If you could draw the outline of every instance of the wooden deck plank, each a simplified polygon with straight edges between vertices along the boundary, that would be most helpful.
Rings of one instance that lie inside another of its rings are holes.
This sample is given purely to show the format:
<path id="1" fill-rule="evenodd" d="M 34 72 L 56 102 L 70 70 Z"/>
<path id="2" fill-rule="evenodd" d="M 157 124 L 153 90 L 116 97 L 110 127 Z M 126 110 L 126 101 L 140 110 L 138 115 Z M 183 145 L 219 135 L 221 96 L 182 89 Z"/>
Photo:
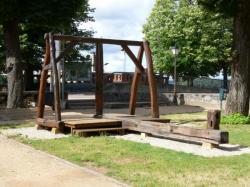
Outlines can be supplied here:
<path id="1" fill-rule="evenodd" d="M 100 128 L 86 129 L 75 129 L 74 128 L 73 133 L 84 132 L 93 132 L 106 131 L 110 131 L 121 130 L 125 130 L 125 128 L 121 127 L 117 127 L 113 128 Z"/>
<path id="2" fill-rule="evenodd" d="M 66 127 L 77 128 L 88 128 L 105 127 L 121 127 L 122 125 L 122 121 L 120 120 L 104 119 L 83 119 L 81 120 L 71 120 L 65 121 L 65 125 Z"/>

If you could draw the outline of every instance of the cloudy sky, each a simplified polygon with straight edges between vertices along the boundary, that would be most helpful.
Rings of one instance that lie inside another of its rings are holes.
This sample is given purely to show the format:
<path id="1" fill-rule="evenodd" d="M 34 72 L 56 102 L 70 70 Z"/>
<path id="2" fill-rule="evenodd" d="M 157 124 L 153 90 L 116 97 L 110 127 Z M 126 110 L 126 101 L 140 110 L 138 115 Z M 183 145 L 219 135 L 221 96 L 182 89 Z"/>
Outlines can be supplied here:
<path id="1" fill-rule="evenodd" d="M 142 27 L 145 22 L 146 22 L 146 18 L 149 16 L 154 4 L 155 0 L 88 0 L 91 7 L 96 9 L 93 15 L 96 22 L 84 24 L 83 27 L 92 28 L 95 32 L 95 37 L 109 38 L 118 39 L 139 40 L 143 40 Z M 128 56 L 124 55 L 119 46 L 104 45 L 104 63 L 109 63 L 105 67 L 105 72 L 118 71 L 134 71 L 134 67 Z M 135 47 L 133 50 L 134 51 L 138 50 Z"/>

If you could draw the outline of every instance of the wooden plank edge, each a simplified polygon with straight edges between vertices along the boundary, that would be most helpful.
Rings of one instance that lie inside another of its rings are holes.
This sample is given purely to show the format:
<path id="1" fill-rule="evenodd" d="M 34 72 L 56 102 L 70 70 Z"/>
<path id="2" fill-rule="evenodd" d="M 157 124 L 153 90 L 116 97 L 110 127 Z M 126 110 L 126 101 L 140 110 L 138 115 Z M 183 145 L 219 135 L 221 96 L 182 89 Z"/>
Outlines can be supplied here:
<path id="1" fill-rule="evenodd" d="M 64 127 L 64 123 L 63 121 L 59 121 L 51 120 L 43 118 L 37 118 L 36 120 L 36 124 L 40 126 L 54 128 L 62 128 L 63 125 Z"/>

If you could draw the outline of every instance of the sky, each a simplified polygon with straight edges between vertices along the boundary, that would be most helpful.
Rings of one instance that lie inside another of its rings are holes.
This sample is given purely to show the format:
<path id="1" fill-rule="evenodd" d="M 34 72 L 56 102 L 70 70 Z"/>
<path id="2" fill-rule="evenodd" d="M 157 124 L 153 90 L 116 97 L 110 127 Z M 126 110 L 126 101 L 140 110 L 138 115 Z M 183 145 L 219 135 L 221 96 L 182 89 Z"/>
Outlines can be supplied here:
<path id="1" fill-rule="evenodd" d="M 156 0 L 89 0 L 90 7 L 95 8 L 95 12 L 92 15 L 96 21 L 91 23 L 89 22 L 80 26 L 83 28 L 92 29 L 96 32 L 93 37 L 109 38 L 116 39 L 139 40 L 143 40 L 143 36 L 142 29 L 143 25 L 150 14 L 154 4 Z M 109 45 L 104 45 L 104 64 L 108 64 L 104 68 L 104 72 L 116 72 L 121 71 L 134 72 L 134 66 L 132 62 L 127 55 L 126 55 L 121 51 L 121 47 L 117 46 Z M 137 48 L 131 48 L 137 55 Z"/>

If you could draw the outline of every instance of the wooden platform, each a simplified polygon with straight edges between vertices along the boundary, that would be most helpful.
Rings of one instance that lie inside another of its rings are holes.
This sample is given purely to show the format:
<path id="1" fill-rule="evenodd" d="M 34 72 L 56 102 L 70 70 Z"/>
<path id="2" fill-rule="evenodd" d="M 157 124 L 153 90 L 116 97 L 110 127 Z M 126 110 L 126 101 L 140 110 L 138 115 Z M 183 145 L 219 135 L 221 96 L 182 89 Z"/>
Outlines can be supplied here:
<path id="1" fill-rule="evenodd" d="M 84 129 L 91 128 L 89 129 L 98 128 L 117 127 L 122 127 L 122 122 L 121 120 L 111 119 L 82 119 L 80 120 L 68 120 L 64 122 L 65 127 L 69 127 L 73 129 Z"/>
<path id="2" fill-rule="evenodd" d="M 229 136 L 228 132 L 224 131 L 217 130 L 211 129 L 205 129 L 187 126 L 180 125 L 171 123 L 169 119 L 145 118 L 139 118 L 135 116 L 110 116 L 110 118 L 107 117 L 99 119 L 95 118 L 85 118 L 72 120 L 68 120 L 57 122 L 55 120 L 51 120 L 38 118 L 37 120 L 37 124 L 45 127 L 62 129 L 66 128 L 70 129 L 70 132 L 74 135 L 84 136 L 88 133 L 98 132 L 98 133 L 110 131 L 118 131 L 126 130 L 135 131 L 141 133 L 145 133 L 149 135 L 181 141 L 185 141 L 204 144 L 205 143 L 209 143 L 213 145 L 216 145 L 229 142 Z"/>

